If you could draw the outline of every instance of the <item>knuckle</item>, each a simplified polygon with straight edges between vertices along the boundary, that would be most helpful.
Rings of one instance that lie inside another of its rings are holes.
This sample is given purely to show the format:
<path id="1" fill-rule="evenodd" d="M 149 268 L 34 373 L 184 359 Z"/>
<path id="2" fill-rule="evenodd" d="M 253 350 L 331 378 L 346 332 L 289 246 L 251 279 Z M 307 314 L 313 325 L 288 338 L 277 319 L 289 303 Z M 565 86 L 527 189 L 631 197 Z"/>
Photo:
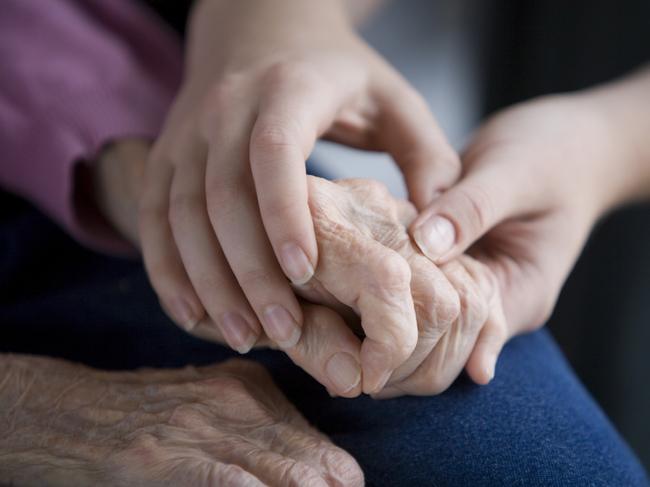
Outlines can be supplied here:
<path id="1" fill-rule="evenodd" d="M 226 397 L 233 403 L 248 404 L 257 402 L 253 397 L 245 380 L 236 376 L 230 375 L 219 375 L 221 376 L 207 378 L 198 382 L 196 385 L 210 395 L 205 397 L 215 397 L 219 396 Z"/>
<path id="2" fill-rule="evenodd" d="M 247 386 L 243 380 L 234 376 L 220 376 L 216 377 L 210 377 L 199 380 L 196 382 L 196 386 L 203 390 L 207 396 L 212 396 L 218 394 L 222 394 L 232 396 L 236 396 L 247 393 Z"/>
<path id="3" fill-rule="evenodd" d="M 300 61 L 279 61 L 269 66 L 264 75 L 264 80 L 271 89 L 276 89 L 288 85 L 296 86 L 297 85 L 313 85 L 321 82 L 321 79 L 314 70 L 310 69 L 306 64 Z"/>
<path id="4" fill-rule="evenodd" d="M 237 377 L 231 376 L 222 376 L 216 378 L 208 379 L 198 384 L 199 391 L 201 391 L 202 397 L 208 397 L 219 403 L 219 414 L 223 416 L 227 416 L 237 424 L 244 424 L 249 426 L 258 428 L 266 425 L 273 424 L 273 412 L 257 399 L 253 394 L 247 383 L 243 380 Z"/>
<path id="5" fill-rule="evenodd" d="M 391 290 L 398 289 L 400 290 L 409 288 L 411 277 L 411 270 L 407 261 L 394 251 L 390 251 L 374 262 L 374 276 L 378 286 L 384 288 Z"/>
<path id="6" fill-rule="evenodd" d="M 393 361 L 401 361 L 409 357 L 413 352 L 417 344 L 418 337 L 417 334 L 417 330 L 405 329 L 401 327 L 399 329 L 395 327 L 388 327 L 384 330 L 383 345 L 385 351 L 384 355 Z"/>
<path id="7" fill-rule="evenodd" d="M 172 426 L 191 430 L 203 428 L 207 423 L 206 414 L 202 406 L 196 403 L 184 403 L 173 408 L 167 422 Z"/>
<path id="8" fill-rule="evenodd" d="M 237 97 L 237 94 L 241 88 L 241 76 L 234 74 L 230 74 L 223 77 L 219 82 L 214 84 L 210 89 L 207 96 L 207 102 L 208 106 L 223 110 L 230 106 Z M 215 110 L 208 110 L 208 112 L 212 112 Z"/>
<path id="9" fill-rule="evenodd" d="M 150 433 L 140 430 L 131 436 L 124 448 L 115 450 L 108 456 L 107 461 L 109 468 L 110 475 L 118 479 L 123 478 L 127 478 L 133 474 L 134 470 L 143 466 L 150 466 L 159 465 L 161 461 L 165 460 L 164 452 L 157 437 Z"/>
<path id="10" fill-rule="evenodd" d="M 251 141 L 251 153 L 261 155 L 280 151 L 284 152 L 291 149 L 294 145 L 295 137 L 292 130 L 282 120 L 275 123 L 266 122 L 256 128 Z M 273 158 L 265 157 L 252 157 L 251 164 L 257 166 L 263 166 L 277 163 Z"/>
<path id="11" fill-rule="evenodd" d="M 362 179 L 364 190 L 371 200 L 379 200 L 383 202 L 391 196 L 389 191 L 387 187 L 384 183 L 374 179 Z"/>
<path id="12" fill-rule="evenodd" d="M 129 455 L 133 455 L 145 463 L 150 463 L 150 461 L 155 459 L 160 449 L 160 446 L 157 438 L 149 432 L 138 432 L 133 438 L 127 448 Z"/>

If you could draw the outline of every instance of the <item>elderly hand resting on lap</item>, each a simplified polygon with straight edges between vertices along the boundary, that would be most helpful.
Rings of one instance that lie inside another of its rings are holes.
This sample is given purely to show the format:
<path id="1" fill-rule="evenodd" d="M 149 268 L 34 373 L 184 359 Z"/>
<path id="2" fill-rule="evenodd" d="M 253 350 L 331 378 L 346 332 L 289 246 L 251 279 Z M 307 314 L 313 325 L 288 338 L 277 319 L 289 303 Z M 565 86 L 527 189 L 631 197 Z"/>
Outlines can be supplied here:
<path id="1" fill-rule="evenodd" d="M 394 199 L 381 184 L 371 180 L 353 180 L 333 182 L 309 176 L 309 201 L 319 248 L 319 264 L 312 279 L 307 284 L 293 287 L 301 297 L 305 321 L 300 339 L 294 343 L 288 330 L 283 342 L 274 343 L 264 336 L 256 344 L 279 346 L 299 365 L 335 394 L 351 398 L 363 392 L 383 396 L 403 394 L 434 394 L 445 390 L 468 363 L 468 373 L 476 382 L 487 383 L 493 374 L 494 358 L 472 353 L 475 343 L 484 336 L 507 338 L 498 291 L 490 271 L 471 257 L 465 256 L 438 267 L 423 255 L 409 238 L 407 228 L 417 215 L 411 203 Z M 124 141 L 106 150 L 97 168 L 96 177 L 100 206 L 116 228 L 137 244 L 138 238 L 136 214 L 138 183 L 148 147 L 137 141 Z M 206 317 L 189 331 L 204 338 L 225 342 L 219 328 Z M 227 342 L 234 348 L 246 347 L 243 335 L 239 343 Z M 357 315 L 360 319 L 360 329 L 356 327 Z M 363 339 L 353 332 L 363 332 Z"/>
<path id="2" fill-rule="evenodd" d="M 80 486 L 222 486 L 261 487 L 266 485 L 299 486 L 363 486 L 363 475 L 356 461 L 309 425 L 277 388 L 264 368 L 250 361 L 234 360 L 208 367 L 173 370 L 141 370 L 134 372 L 103 372 L 58 360 L 25 356 L 2 355 L 0 359 L 0 408 L 3 412 L 0 428 L 0 473 L 3 485 L 71 487 Z"/>

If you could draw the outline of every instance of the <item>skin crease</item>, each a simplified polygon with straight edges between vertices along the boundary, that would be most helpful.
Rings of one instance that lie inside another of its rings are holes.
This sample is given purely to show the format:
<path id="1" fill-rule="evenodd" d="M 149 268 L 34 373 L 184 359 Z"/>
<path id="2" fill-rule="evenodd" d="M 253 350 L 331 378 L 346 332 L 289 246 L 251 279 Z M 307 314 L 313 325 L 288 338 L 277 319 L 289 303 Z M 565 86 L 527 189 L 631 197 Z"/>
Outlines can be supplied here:
<path id="1" fill-rule="evenodd" d="M 264 486 L 363 486 L 363 475 L 356 461 L 309 425 L 277 388 L 264 368 L 250 361 L 234 360 L 208 367 L 165 370 L 144 369 L 132 372 L 104 372 L 59 360 L 29 356 L 3 355 L 0 359 L 0 406 L 3 412 L 0 428 L 0 474 L 5 484 L 26 486 L 171 486 L 186 485 L 194 487 L 221 486 L 253 487 Z"/>
<path id="2" fill-rule="evenodd" d="M 284 349 L 290 358 L 334 394 L 352 398 L 363 392 L 378 394 L 388 380 L 390 389 L 377 397 L 405 394 L 434 394 L 445 390 L 462 370 L 483 325 L 499 330 L 505 341 L 506 335 L 494 278 L 484 266 L 466 256 L 439 268 L 422 255 L 407 235 L 407 227 L 417 214 L 412 204 L 393 198 L 382 184 L 371 180 L 345 180 L 334 182 L 308 176 L 309 201 L 321 257 L 313 278 L 304 285 L 294 287 L 296 294 L 310 302 L 325 305 L 332 311 L 302 303 L 305 322 L 302 336 L 296 345 Z M 121 142 L 107 149 L 96 165 L 96 191 L 101 210 L 122 234 L 138 242 L 136 213 L 131 210 L 139 193 L 136 183 L 126 183 L 125 178 L 137 178 L 147 150 L 147 144 L 133 140 Z M 332 357 L 343 351 L 354 370 L 348 372 L 349 381 L 342 383 L 331 377 L 328 366 Z M 223 343 L 217 328 L 203 321 L 191 331 L 198 336 Z M 491 371 L 480 365 L 467 371 L 475 381 L 482 384 L 491 380 Z M 257 345 L 275 346 L 272 341 L 263 335 Z M 124 188 L 130 188 L 134 193 L 125 195 Z M 373 363 L 372 352 L 381 358 Z"/>
<path id="3" fill-rule="evenodd" d="M 429 395 L 444 391 L 463 369 L 480 331 L 485 326 L 497 330 L 505 339 L 506 328 L 494 277 L 487 268 L 468 256 L 464 256 L 439 268 L 423 256 L 408 236 L 407 227 L 417 214 L 411 203 L 393 198 L 383 184 L 370 180 L 342 180 L 333 183 L 319 178 L 309 177 L 310 200 L 321 260 L 314 277 L 308 284 L 297 289 L 298 293 L 312 301 L 340 309 L 340 303 L 348 306 L 359 317 L 365 335 L 361 350 L 361 359 L 365 381 L 368 369 L 372 370 L 372 346 L 378 347 L 377 355 L 388 371 L 388 391 L 378 394 L 383 387 L 374 388 L 364 383 L 363 391 L 382 397 L 407 393 Z M 468 370 L 477 383 L 489 382 L 491 371 L 475 369 Z M 407 350 L 406 358 L 390 361 L 401 348 Z M 410 336 L 416 340 L 413 344 L 404 338 Z"/>
<path id="4" fill-rule="evenodd" d="M 352 315 L 341 303 L 360 312 L 359 290 L 375 288 L 368 298 L 391 295 L 374 284 L 371 271 L 350 273 L 367 278 L 342 289 L 341 278 L 355 262 L 372 255 L 375 271 L 402 274 L 390 282 L 403 292 L 407 273 L 413 280 L 410 297 L 403 293 L 404 300 L 392 305 L 397 308 L 412 299 L 420 338 L 410 361 L 390 378 L 392 384 L 403 379 L 405 370 L 423 379 L 409 381 L 420 386 L 387 387 L 381 395 L 431 393 L 443 391 L 457 374 L 458 367 L 450 367 L 448 375 L 441 370 L 453 361 L 439 351 L 447 350 L 464 359 L 469 346 L 457 337 L 476 342 L 467 362 L 467 370 L 477 383 L 489 382 L 501 348 L 510 336 L 540 327 L 551 311 L 561 287 L 595 220 L 612 206 L 648 196 L 650 181 L 647 161 L 650 155 L 644 128 L 649 125 L 644 107 L 637 102 L 649 90 L 650 70 L 646 69 L 621 81 L 579 94 L 549 97 L 519 105 L 494 116 L 476 135 L 464 156 L 465 171 L 461 182 L 433 202 L 410 226 L 415 241 L 419 241 L 417 229 L 432 213 L 451 217 L 460 239 L 450 253 L 442 258 L 429 255 L 445 274 L 446 281 L 435 277 L 435 268 L 415 263 L 411 246 L 399 224 L 409 225 L 409 210 L 402 204 L 393 203 L 384 190 L 371 183 L 366 191 L 360 183 L 338 183 L 359 192 L 355 203 L 331 183 L 321 185 L 329 190 L 319 192 L 311 179 L 311 204 L 322 248 L 335 249 L 319 266 L 313 283 L 296 291 L 336 309 L 345 317 Z M 412 344 L 413 320 L 408 310 L 409 322 L 386 330 L 402 344 L 394 352 L 407 355 Z M 291 357 L 331 391 L 338 392 L 323 374 L 323 365 L 289 349 Z M 452 258 L 477 241 L 468 251 L 474 260 L 463 257 L 465 280 L 459 277 L 464 271 L 449 269 Z M 462 317 L 473 316 L 465 326 L 452 326 L 453 321 L 443 315 L 455 316 L 460 307 Z M 340 329 L 338 343 L 356 349 L 351 336 Z M 359 355 L 365 374 L 373 358 Z M 424 310 L 435 309 L 443 318 L 428 319 Z M 453 282 L 457 298 L 454 303 L 453 292 L 445 298 L 445 289 Z M 389 250 L 396 251 L 408 264 L 408 270 Z M 362 391 L 375 392 L 372 384 L 363 383 Z M 427 306 L 424 296 L 436 296 L 434 303 Z M 355 396 L 359 389 L 353 388 L 341 395 Z M 346 230 L 347 239 L 336 238 L 339 230 Z M 483 326 L 474 340 L 475 326 Z M 417 282 L 419 275 L 433 274 Z M 119 165 L 109 166 L 120 174 Z M 432 281 L 436 285 L 422 293 Z M 376 373 L 372 380 L 385 379 Z M 365 307 L 372 312 L 374 302 Z M 338 264 L 338 271 L 327 272 Z M 426 245 L 419 244 L 426 255 Z M 429 350 L 421 344 L 430 342 Z M 572 182 L 581 180 L 579 188 Z"/>
<path id="5" fill-rule="evenodd" d="M 194 328 L 206 314 L 230 346 L 242 353 L 251 348 L 263 331 L 284 348 L 293 346 L 299 338 L 303 321 L 301 308 L 286 277 L 296 284 L 307 282 L 318 263 L 318 249 L 309 207 L 304 164 L 317 138 L 326 138 L 349 146 L 389 152 L 403 170 L 412 199 L 420 208 L 429 202 L 435 190 L 447 187 L 460 175 L 459 159 L 447 142 L 424 101 L 408 83 L 358 36 L 350 19 L 358 19 L 373 3 L 307 0 L 251 1 L 203 0 L 196 3 L 189 22 L 184 81 L 147 162 L 140 201 L 139 238 L 149 278 L 169 316 L 186 329 Z"/>

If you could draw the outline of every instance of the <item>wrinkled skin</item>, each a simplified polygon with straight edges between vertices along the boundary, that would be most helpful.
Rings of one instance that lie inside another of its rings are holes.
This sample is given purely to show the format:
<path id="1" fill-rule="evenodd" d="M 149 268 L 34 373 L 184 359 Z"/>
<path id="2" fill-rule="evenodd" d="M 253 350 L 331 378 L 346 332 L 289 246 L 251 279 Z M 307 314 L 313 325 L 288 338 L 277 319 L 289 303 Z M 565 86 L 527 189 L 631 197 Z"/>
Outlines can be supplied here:
<path id="1" fill-rule="evenodd" d="M 189 16 L 185 49 L 183 79 L 147 163 L 139 205 L 139 227 L 143 258 L 151 285 L 176 323 L 190 329 L 203 317 L 208 315 L 231 348 L 246 353 L 263 332 L 284 347 L 294 346 L 301 333 L 304 317 L 288 280 L 299 285 L 311 278 L 318 261 L 317 244 L 308 204 L 305 163 L 317 139 L 325 138 L 348 146 L 389 152 L 402 170 L 413 200 L 423 207 L 435 191 L 448 187 L 459 175 L 460 163 L 421 96 L 356 33 L 344 7 L 347 2 L 284 0 L 265 2 L 196 0 Z"/>
<path id="2" fill-rule="evenodd" d="M 475 343 L 487 340 L 501 344 L 508 338 L 500 307 L 500 300 L 494 278 L 485 266 L 465 255 L 439 268 L 422 255 L 409 238 L 406 228 L 416 216 L 416 211 L 410 203 L 393 198 L 382 184 L 372 180 L 361 179 L 332 182 L 309 176 L 308 181 L 310 206 L 321 257 L 314 276 L 306 285 L 293 287 L 296 292 L 309 301 L 327 306 L 336 312 L 302 303 L 304 318 L 303 334 L 295 346 L 283 349 L 295 362 L 333 393 L 346 397 L 355 397 L 362 392 L 378 394 L 390 377 L 390 386 L 381 396 L 404 394 L 435 394 L 445 390 L 467 363 L 470 376 L 478 383 L 487 383 L 494 372 L 480 353 L 471 354 Z M 139 178 L 147 147 L 134 141 L 124 141 L 113 146 L 98 163 L 96 176 L 100 207 L 119 231 L 137 244 L 136 212 L 130 210 L 137 200 Z M 329 371 L 332 357 L 341 352 L 346 353 L 346 362 L 359 370 L 348 372 L 343 380 L 333 380 Z M 189 332 L 205 339 L 226 343 L 218 328 L 206 317 Z M 277 346 L 263 334 L 257 346 Z M 366 334 L 363 345 L 349 326 Z M 131 197 L 124 194 L 124 188 L 130 188 Z M 357 315 L 361 318 L 361 330 L 358 326 Z"/>
<path id="3" fill-rule="evenodd" d="M 173 370 L 141 370 L 133 372 L 103 372 L 58 360 L 25 356 L 1 356 L 0 404 L 3 414 L 0 423 L 0 477 L 4 482 L 24 486 L 193 486 L 363 486 L 363 475 L 354 459 L 310 426 L 274 385 L 265 369 L 253 362 L 234 360 L 208 367 Z"/>
<path id="4" fill-rule="evenodd" d="M 382 184 L 371 180 L 342 180 L 334 183 L 310 176 L 310 201 L 321 258 L 314 279 L 297 291 L 305 298 L 330 306 L 349 318 L 350 312 L 340 306 L 344 304 L 360 316 L 365 338 L 359 353 L 364 375 L 363 392 L 378 393 L 389 378 L 389 386 L 376 397 L 383 397 L 402 394 L 436 394 L 446 389 L 465 366 L 480 335 L 505 341 L 507 332 L 495 279 L 487 267 L 468 256 L 463 256 L 439 268 L 422 254 L 408 236 L 407 227 L 417 214 L 410 203 L 393 198 Z M 487 383 L 491 378 L 491 370 L 486 370 L 479 356 L 469 363 L 468 372 L 477 383 Z M 383 369 L 385 375 L 368 377 L 367 370 L 372 374 Z"/>

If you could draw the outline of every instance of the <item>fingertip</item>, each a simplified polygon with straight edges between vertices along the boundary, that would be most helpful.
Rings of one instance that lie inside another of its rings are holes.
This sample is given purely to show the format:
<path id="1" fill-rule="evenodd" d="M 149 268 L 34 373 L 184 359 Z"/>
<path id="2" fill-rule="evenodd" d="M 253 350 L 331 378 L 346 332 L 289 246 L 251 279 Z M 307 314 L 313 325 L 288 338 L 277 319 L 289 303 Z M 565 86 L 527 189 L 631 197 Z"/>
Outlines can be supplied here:
<path id="1" fill-rule="evenodd" d="M 180 297 L 175 297 L 165 301 L 161 300 L 161 306 L 171 315 L 172 319 L 186 331 L 191 332 L 205 315 L 205 311 L 203 307 L 197 300 Z"/>
<path id="2" fill-rule="evenodd" d="M 432 214 L 427 218 L 420 222 L 415 223 L 411 231 L 413 239 L 423 254 L 436 263 L 442 263 L 450 259 L 456 243 L 457 232 L 455 226 L 450 219 L 438 214 Z"/>
<path id="3" fill-rule="evenodd" d="M 274 341 L 283 349 L 289 349 L 295 347 L 301 338 L 302 332 L 302 328 L 287 309 L 280 305 L 268 305 L 263 313 L 263 322 L 264 328 L 269 337 Z"/>
<path id="4" fill-rule="evenodd" d="M 351 354 L 344 352 L 339 352 L 330 357 L 325 366 L 325 370 L 330 382 L 333 387 L 328 389 L 332 389 L 338 395 L 349 398 L 359 396 L 361 388 L 361 367 L 357 360 Z"/>
<path id="5" fill-rule="evenodd" d="M 306 283 L 313 277 L 315 270 L 315 263 L 312 262 L 303 248 L 294 242 L 288 242 L 282 246 L 279 253 L 280 263 L 286 276 L 289 278 L 294 285 L 302 285 Z"/>
<path id="6" fill-rule="evenodd" d="M 492 381 L 495 375 L 495 369 L 497 357 L 491 352 L 481 350 L 479 351 L 475 351 L 468 364 L 467 369 L 468 374 L 475 383 L 479 385 L 487 385 Z"/>
<path id="7" fill-rule="evenodd" d="M 245 354 L 249 352 L 256 343 L 261 332 L 257 326 L 252 326 L 241 314 L 234 312 L 227 312 L 222 314 L 219 323 L 221 327 L 222 333 L 229 346 L 241 354 Z"/>

